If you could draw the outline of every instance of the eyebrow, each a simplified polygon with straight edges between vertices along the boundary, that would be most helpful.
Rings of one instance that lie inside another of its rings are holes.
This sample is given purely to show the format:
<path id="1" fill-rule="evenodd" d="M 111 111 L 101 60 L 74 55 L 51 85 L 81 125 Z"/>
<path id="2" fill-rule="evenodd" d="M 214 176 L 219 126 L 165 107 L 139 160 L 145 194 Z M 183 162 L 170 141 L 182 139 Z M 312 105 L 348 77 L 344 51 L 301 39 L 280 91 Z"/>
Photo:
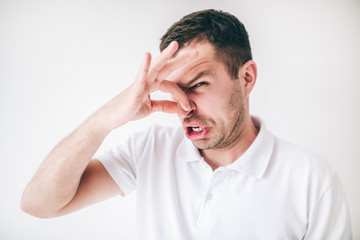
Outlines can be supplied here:
<path id="1" fill-rule="evenodd" d="M 205 70 L 207 71 L 203 71 L 198 74 L 193 78 L 185 85 L 179 85 L 180 88 L 184 90 L 185 90 L 189 89 L 191 85 L 199 79 L 204 76 L 212 74 L 211 73 L 211 71 L 209 70 Z"/>

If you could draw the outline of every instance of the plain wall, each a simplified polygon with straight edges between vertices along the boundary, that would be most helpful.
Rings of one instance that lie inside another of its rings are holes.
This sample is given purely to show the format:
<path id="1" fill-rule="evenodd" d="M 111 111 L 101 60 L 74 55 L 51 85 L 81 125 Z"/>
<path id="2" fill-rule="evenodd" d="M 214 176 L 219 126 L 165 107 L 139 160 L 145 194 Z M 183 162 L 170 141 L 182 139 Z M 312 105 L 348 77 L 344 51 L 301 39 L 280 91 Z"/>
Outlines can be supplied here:
<path id="1" fill-rule="evenodd" d="M 278 136 L 327 158 L 340 175 L 346 191 L 352 219 L 354 239 L 360 239 L 360 194 L 359 190 L 360 172 L 360 106 L 359 84 L 360 50 L 360 2 L 356 0 L 270 1 L 265 0 L 245 1 L 170 1 L 166 0 L 148 1 L 32 1 L 0 0 L 0 144 L 1 154 L 0 179 L 0 239 L 135 239 L 135 206 L 136 192 L 125 198 L 116 197 L 67 216 L 46 220 L 37 219 L 21 212 L 19 205 L 23 189 L 49 151 L 64 137 L 83 122 L 88 116 L 131 83 L 135 76 L 145 51 L 150 51 L 154 56 L 158 55 L 159 39 L 170 25 L 184 15 L 197 10 L 209 8 L 221 9 L 233 13 L 245 24 L 249 33 L 255 61 L 258 65 L 258 80 L 251 96 L 251 113 L 262 118 L 270 130 Z M 108 147 L 124 134 L 147 127 L 152 124 L 175 125 L 179 124 L 176 116 L 157 113 L 143 120 L 131 123 L 113 132 L 105 141 L 101 148 Z M 154 97 L 167 97 L 157 93 Z"/>

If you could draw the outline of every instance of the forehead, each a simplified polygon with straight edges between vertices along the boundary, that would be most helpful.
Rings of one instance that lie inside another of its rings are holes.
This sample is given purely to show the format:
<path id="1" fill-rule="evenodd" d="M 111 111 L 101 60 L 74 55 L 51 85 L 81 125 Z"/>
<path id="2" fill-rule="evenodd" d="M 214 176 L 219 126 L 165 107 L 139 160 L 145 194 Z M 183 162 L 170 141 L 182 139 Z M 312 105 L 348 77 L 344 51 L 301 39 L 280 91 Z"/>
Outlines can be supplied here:
<path id="1" fill-rule="evenodd" d="M 186 84 L 190 80 L 193 75 L 195 75 L 201 71 L 205 71 L 210 70 L 216 66 L 220 62 L 216 59 L 215 50 L 211 43 L 195 43 L 185 46 L 178 51 L 173 59 L 175 60 L 184 54 L 191 54 L 191 52 L 196 51 L 198 52 L 198 56 L 195 60 L 188 64 L 170 73 L 166 79 L 175 82 L 179 84 Z"/>

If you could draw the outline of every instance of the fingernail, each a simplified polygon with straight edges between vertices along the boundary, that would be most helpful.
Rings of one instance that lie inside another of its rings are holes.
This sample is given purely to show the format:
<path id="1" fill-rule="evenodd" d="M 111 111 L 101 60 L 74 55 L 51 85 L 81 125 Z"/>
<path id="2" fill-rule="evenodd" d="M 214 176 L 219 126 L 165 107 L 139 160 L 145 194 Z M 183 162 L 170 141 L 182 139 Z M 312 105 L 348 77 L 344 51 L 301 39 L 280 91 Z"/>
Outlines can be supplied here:
<path id="1" fill-rule="evenodd" d="M 184 110 L 186 111 L 190 111 L 191 109 L 191 108 L 190 104 L 185 104 L 184 108 L 185 106 Z"/>
<path id="2" fill-rule="evenodd" d="M 169 47 L 174 47 L 174 46 L 177 42 L 176 41 L 172 41 L 169 45 Z"/>

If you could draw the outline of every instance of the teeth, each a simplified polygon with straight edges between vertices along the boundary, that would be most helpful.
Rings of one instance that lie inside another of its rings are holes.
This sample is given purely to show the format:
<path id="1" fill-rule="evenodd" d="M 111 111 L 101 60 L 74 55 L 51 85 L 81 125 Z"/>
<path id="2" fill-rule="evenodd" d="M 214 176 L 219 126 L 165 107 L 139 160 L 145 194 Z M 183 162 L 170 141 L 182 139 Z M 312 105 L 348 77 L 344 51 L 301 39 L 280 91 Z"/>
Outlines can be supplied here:
<path id="1" fill-rule="evenodd" d="M 197 132 L 199 132 L 203 130 L 201 127 L 197 126 L 196 127 L 192 127 L 192 131 Z"/>

